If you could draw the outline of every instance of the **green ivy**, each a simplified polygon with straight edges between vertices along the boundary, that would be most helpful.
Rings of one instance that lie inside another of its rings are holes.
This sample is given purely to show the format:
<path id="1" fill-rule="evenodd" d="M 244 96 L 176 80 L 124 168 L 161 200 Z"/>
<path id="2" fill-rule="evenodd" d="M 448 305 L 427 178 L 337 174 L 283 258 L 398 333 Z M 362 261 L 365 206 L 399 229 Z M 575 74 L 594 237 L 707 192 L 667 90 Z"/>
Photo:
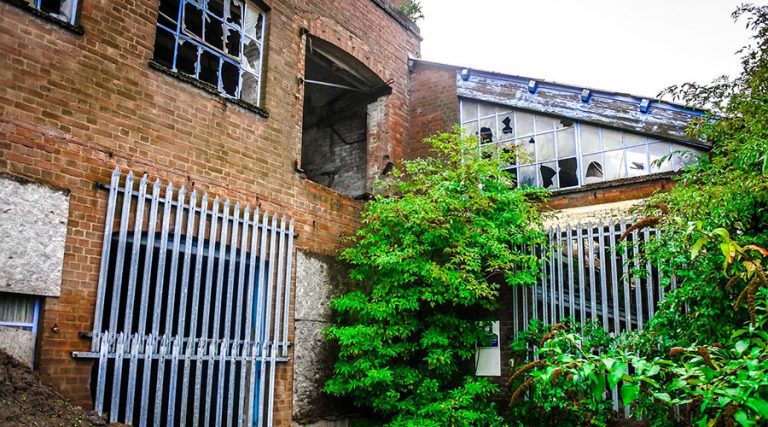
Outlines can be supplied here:
<path id="1" fill-rule="evenodd" d="M 472 376 L 475 346 L 487 339 L 486 329 L 491 312 L 497 307 L 500 287 L 528 285 L 535 281 L 539 260 L 518 248 L 525 244 L 538 244 L 544 241 L 540 214 L 533 200 L 542 198 L 541 190 L 516 188 L 511 176 L 499 169 L 499 160 L 480 152 L 476 139 L 463 137 L 457 130 L 430 138 L 426 141 L 433 147 L 434 157 L 406 162 L 381 192 L 390 196 L 378 196 L 365 206 L 361 219 L 362 225 L 340 258 L 351 266 L 350 276 L 357 284 L 356 289 L 334 300 L 332 306 L 338 316 L 338 324 L 325 330 L 327 337 L 338 343 L 340 349 L 333 376 L 324 386 L 327 393 L 348 398 L 364 411 L 372 412 L 375 419 L 392 426 L 469 426 L 498 425 L 502 422 L 489 398 L 498 388 L 485 379 Z"/>

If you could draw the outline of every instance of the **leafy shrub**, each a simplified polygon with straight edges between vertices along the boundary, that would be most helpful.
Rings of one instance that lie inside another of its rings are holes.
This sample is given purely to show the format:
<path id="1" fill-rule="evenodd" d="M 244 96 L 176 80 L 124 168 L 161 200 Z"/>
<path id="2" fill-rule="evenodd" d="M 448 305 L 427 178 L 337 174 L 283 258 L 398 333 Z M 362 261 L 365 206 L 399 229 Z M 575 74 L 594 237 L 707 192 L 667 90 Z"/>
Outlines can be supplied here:
<path id="1" fill-rule="evenodd" d="M 357 284 L 357 289 L 334 300 L 331 304 L 338 316 L 338 325 L 327 328 L 327 337 L 339 343 L 340 350 L 333 377 L 326 383 L 325 391 L 333 395 L 349 397 L 360 408 L 372 412 L 376 419 L 396 426 L 497 425 L 501 422 L 489 397 L 498 389 L 486 379 L 471 377 L 475 345 L 486 339 L 487 318 L 496 307 L 500 287 L 532 284 L 535 280 L 539 261 L 531 255 L 517 249 L 524 243 L 533 244 L 543 241 L 540 215 L 532 198 L 541 197 L 541 190 L 516 188 L 509 175 L 499 170 L 498 161 L 479 152 L 476 139 L 462 137 L 458 130 L 427 139 L 435 151 L 435 157 L 407 162 L 384 191 L 395 195 L 390 197 L 378 196 L 364 207 L 361 228 L 356 232 L 352 245 L 340 255 L 351 267 L 350 275 Z"/>

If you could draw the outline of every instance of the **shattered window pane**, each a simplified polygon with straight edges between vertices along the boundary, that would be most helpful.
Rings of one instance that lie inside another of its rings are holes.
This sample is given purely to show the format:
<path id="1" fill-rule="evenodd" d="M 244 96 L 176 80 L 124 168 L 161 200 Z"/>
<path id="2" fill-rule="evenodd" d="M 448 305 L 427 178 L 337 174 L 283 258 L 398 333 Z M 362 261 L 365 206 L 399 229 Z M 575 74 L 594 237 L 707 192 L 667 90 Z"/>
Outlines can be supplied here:
<path id="1" fill-rule="evenodd" d="M 266 14 L 251 2 L 239 0 L 210 0 L 206 1 L 180 0 L 160 0 L 157 25 L 157 32 L 153 59 L 156 63 L 173 71 L 192 76 L 209 85 L 226 98 L 238 98 L 255 105 L 260 104 L 262 62 L 264 53 L 263 38 Z M 180 18 L 181 27 L 176 26 L 176 20 Z"/>
<path id="2" fill-rule="evenodd" d="M 596 154 L 588 155 L 582 157 L 582 165 L 586 165 L 583 181 L 585 185 L 603 181 L 604 176 L 602 162 L 602 154 Z"/>
<path id="3" fill-rule="evenodd" d="M 539 176 L 541 187 L 552 189 L 558 189 L 557 174 L 557 166 L 555 162 L 551 162 L 540 165 L 539 170 Z"/>
<path id="4" fill-rule="evenodd" d="M 507 113 L 498 116 L 498 127 L 497 138 L 500 140 L 507 140 L 513 138 L 514 134 L 514 118 L 512 113 Z"/>
<path id="5" fill-rule="evenodd" d="M 481 148 L 481 153 L 497 156 L 500 169 L 516 176 L 518 185 L 535 185 L 552 189 L 569 188 L 628 177 L 640 176 L 680 169 L 686 163 L 695 160 L 695 149 L 655 139 L 645 135 L 580 123 L 565 117 L 553 117 L 518 111 L 509 111 L 503 105 L 460 99 L 462 123 L 466 134 L 477 138 L 480 144 L 489 144 Z M 670 158 L 662 164 L 654 165 L 655 161 L 666 156 Z M 676 150 L 686 150 L 686 153 L 669 153 Z"/>
<path id="6" fill-rule="evenodd" d="M 558 171 L 560 188 L 565 188 L 578 186 L 577 159 L 575 158 L 571 158 L 558 160 Z"/>
<path id="7" fill-rule="evenodd" d="M 39 3 L 34 0 L 26 0 L 26 3 L 31 7 L 61 21 L 74 25 L 76 19 L 78 3 L 78 0 L 41 0 Z"/>
<path id="8" fill-rule="evenodd" d="M 482 143 L 489 143 L 495 141 L 494 134 L 495 125 L 495 121 L 494 117 L 490 117 L 492 118 L 480 119 L 480 129 L 479 136 Z"/>

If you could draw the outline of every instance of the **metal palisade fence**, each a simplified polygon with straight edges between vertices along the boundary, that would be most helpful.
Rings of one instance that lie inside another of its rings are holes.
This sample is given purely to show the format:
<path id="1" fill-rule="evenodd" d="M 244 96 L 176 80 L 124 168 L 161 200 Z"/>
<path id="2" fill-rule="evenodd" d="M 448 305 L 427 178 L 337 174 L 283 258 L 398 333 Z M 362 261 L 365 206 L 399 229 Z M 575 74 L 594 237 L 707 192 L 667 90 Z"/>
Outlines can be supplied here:
<path id="1" fill-rule="evenodd" d="M 512 289 L 512 327 L 514 336 L 527 328 L 531 319 L 537 319 L 549 326 L 569 318 L 579 323 L 597 321 L 609 333 L 616 334 L 621 332 L 642 329 L 653 316 L 659 303 L 664 299 L 665 283 L 672 289 L 676 288 L 676 277 L 663 278 L 658 269 L 642 256 L 646 243 L 657 234 L 658 230 L 648 228 L 628 232 L 624 242 L 619 241 L 631 224 L 625 219 L 613 221 L 549 227 L 547 231 L 548 240 L 544 247 L 526 248 L 541 259 L 542 265 L 539 281 L 533 287 L 517 287 Z M 617 411 L 620 407 L 617 390 L 613 389 L 611 398 Z M 629 408 L 623 408 L 626 415 Z"/>
<path id="2" fill-rule="evenodd" d="M 658 231 L 654 229 L 633 230 L 627 235 L 625 245 L 619 240 L 630 225 L 625 219 L 614 221 L 550 227 L 547 232 L 548 242 L 545 248 L 528 249 L 542 260 L 541 278 L 534 286 L 514 289 L 512 297 L 513 309 L 515 313 L 512 324 L 514 333 L 526 329 L 530 319 L 539 319 L 545 324 L 553 324 L 570 317 L 577 322 L 599 321 L 605 330 L 612 333 L 642 329 L 654 315 L 657 305 L 664 297 L 663 279 L 657 268 L 641 255 L 646 244 Z M 673 276 L 668 281 L 672 289 L 677 285 Z"/>
<path id="3" fill-rule="evenodd" d="M 108 413 L 110 422 L 144 425 L 228 425 L 271 425 L 275 393 L 276 364 L 287 360 L 294 230 L 294 222 L 245 206 L 192 192 L 156 181 L 150 186 L 146 175 L 135 185 L 133 172 L 128 173 L 121 186 L 121 170 L 115 169 L 110 183 L 94 324 L 91 356 L 99 358 L 92 383 L 96 410 L 101 414 Z"/>

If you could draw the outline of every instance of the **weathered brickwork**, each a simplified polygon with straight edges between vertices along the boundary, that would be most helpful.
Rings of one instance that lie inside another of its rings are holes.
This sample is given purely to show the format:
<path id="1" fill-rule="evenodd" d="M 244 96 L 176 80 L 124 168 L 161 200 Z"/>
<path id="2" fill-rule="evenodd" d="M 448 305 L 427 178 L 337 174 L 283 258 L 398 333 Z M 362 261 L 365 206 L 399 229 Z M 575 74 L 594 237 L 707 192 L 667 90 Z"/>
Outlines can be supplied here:
<path id="1" fill-rule="evenodd" d="M 426 65 L 420 61 L 412 65 L 411 91 L 412 95 L 411 114 L 410 157 L 422 157 L 429 154 L 427 145 L 419 141 L 435 133 L 448 131 L 459 122 L 458 109 L 458 99 L 456 93 L 456 79 L 455 68 L 437 65 Z"/>
<path id="2" fill-rule="evenodd" d="M 419 36 L 390 15 L 383 1 L 355 0 L 345 2 L 278 0 L 269 1 L 263 96 L 267 119 L 149 67 L 155 35 L 157 0 L 110 2 L 81 1 L 80 22 L 86 33 L 77 35 L 5 2 L 0 2 L 0 172 L 70 192 L 70 205 L 60 298 L 46 298 L 38 362 L 42 379 L 77 404 L 90 406 L 89 380 L 92 362 L 74 360 L 69 352 L 88 350 L 90 343 L 78 334 L 92 329 L 107 193 L 98 184 L 107 182 L 116 166 L 261 207 L 296 218 L 299 249 L 322 254 L 335 254 L 342 235 L 354 231 L 360 203 L 300 177 L 294 170 L 300 160 L 303 87 L 300 82 L 304 67 L 304 28 L 362 61 L 384 81 L 391 81 L 392 93 L 385 99 L 384 118 L 368 146 L 369 176 L 378 176 L 384 156 L 398 161 L 407 154 L 409 98 L 407 56 L 419 54 Z M 289 425 L 291 416 L 292 362 L 278 370 L 275 425 Z"/>

